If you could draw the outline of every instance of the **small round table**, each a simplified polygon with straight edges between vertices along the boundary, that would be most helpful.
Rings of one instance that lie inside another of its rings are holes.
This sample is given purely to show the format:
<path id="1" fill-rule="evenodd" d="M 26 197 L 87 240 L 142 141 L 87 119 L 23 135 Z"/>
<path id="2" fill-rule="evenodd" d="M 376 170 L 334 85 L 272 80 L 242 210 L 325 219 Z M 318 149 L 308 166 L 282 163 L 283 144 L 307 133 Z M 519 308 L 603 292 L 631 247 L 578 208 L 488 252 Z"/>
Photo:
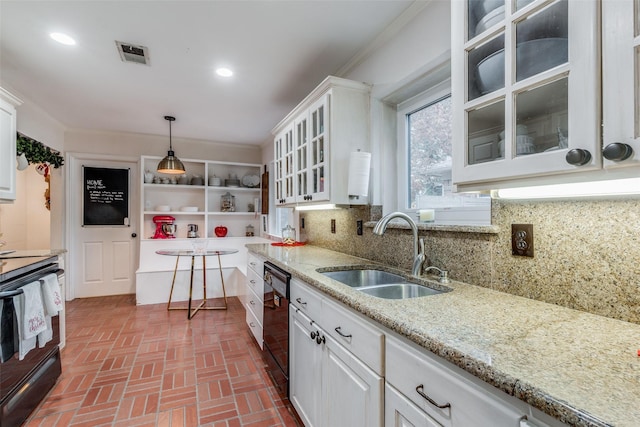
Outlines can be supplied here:
<path id="1" fill-rule="evenodd" d="M 160 255 L 171 256 L 176 256 L 176 262 L 171 287 L 167 310 L 188 310 L 187 316 L 189 320 L 200 310 L 227 310 L 227 300 L 223 274 L 222 269 L 220 256 L 230 254 L 237 253 L 238 249 L 224 248 L 219 249 L 202 251 L 184 250 L 159 250 L 155 252 Z M 171 307 L 171 303 L 180 256 L 191 256 L 190 281 L 188 307 Z M 207 306 L 206 275 L 206 257 L 217 255 L 224 299 L 224 306 Z M 204 299 L 199 305 L 192 310 L 192 295 L 193 287 L 194 261 L 197 256 L 202 256 L 203 284 L 203 289 Z"/>

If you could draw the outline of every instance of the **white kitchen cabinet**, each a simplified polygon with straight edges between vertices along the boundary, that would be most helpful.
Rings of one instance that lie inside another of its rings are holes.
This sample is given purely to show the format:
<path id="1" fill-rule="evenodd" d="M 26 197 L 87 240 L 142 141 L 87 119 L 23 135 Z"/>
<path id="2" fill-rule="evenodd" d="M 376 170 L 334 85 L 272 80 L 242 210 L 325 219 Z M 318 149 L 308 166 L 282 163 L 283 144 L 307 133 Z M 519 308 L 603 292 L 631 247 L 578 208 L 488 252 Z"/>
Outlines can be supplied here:
<path id="1" fill-rule="evenodd" d="M 384 381 L 381 370 L 383 339 L 382 331 L 370 325 L 365 325 L 359 317 L 321 295 L 305 284 L 294 279 L 291 285 L 290 328 L 290 399 L 307 427 L 314 426 L 336 427 L 343 426 L 383 426 L 383 409 Z M 374 353 L 370 359 L 375 361 L 372 367 L 360 358 L 366 353 Z M 314 317 L 309 317 L 304 313 L 314 313 Z M 337 321 L 339 326 L 332 327 Z"/>
<path id="2" fill-rule="evenodd" d="M 367 197 L 351 198 L 347 193 L 348 170 L 350 153 L 359 150 L 368 151 L 370 147 L 369 138 L 369 102 L 370 85 L 329 76 L 279 123 L 271 132 L 275 135 L 274 144 L 276 175 L 275 197 L 277 205 L 286 205 L 328 202 L 339 204 L 367 204 Z"/>
<path id="3" fill-rule="evenodd" d="M 640 163 L 640 96 L 638 51 L 640 47 L 640 2 L 636 0 L 595 1 L 541 0 L 491 1 L 457 0 L 452 3 L 452 79 L 454 111 L 453 141 L 454 153 L 453 179 L 459 190 L 468 190 L 629 177 L 637 176 Z"/>
<path id="4" fill-rule="evenodd" d="M 386 342 L 386 385 L 396 390 L 429 417 L 431 423 L 435 420 L 439 425 L 455 427 L 460 426 L 476 426 L 507 427 L 518 426 L 523 416 L 537 426 L 562 426 L 563 424 L 532 408 L 524 402 L 504 393 L 463 370 L 406 340 L 387 333 Z M 394 413 L 408 413 L 407 418 L 416 419 L 415 408 L 400 402 L 392 397 L 385 410 Z"/>
<path id="5" fill-rule="evenodd" d="M 383 407 L 384 379 L 372 370 L 329 335 L 324 333 L 325 339 L 322 370 L 323 374 L 322 383 L 322 400 L 325 404 L 324 409 L 321 413 L 323 421 L 322 425 L 329 427 L 371 427 L 383 425 Z"/>
<path id="6" fill-rule="evenodd" d="M 13 202 L 16 197 L 16 137 L 17 133 L 16 118 L 16 107 L 22 104 L 22 101 L 0 87 L 0 203 L 5 202 Z"/>
<path id="7" fill-rule="evenodd" d="M 154 215 L 169 215 L 175 218 L 178 238 L 187 238 L 188 224 L 197 224 L 200 237 L 216 238 L 214 230 L 216 226 L 225 226 L 228 230 L 227 237 L 245 237 L 247 225 L 252 225 L 255 230 L 259 230 L 259 219 L 256 213 L 260 205 L 260 164 L 250 164 L 182 159 L 186 169 L 187 184 L 157 183 L 144 182 L 145 173 L 151 173 L 154 177 L 179 180 L 180 176 L 172 176 L 156 173 L 156 167 L 161 158 L 157 157 L 143 156 L 140 163 L 141 167 L 141 221 L 143 232 L 142 239 L 151 239 L 155 232 Z M 221 197 L 228 192 L 235 198 L 235 211 L 225 211 L 221 204 Z M 190 185 L 193 177 L 202 178 L 203 185 Z M 225 180 L 239 180 L 239 185 L 225 186 Z M 157 209 L 163 206 L 169 206 L 169 211 Z M 196 212 L 185 210 L 190 208 L 197 208 Z"/>
<path id="8" fill-rule="evenodd" d="M 240 300 L 246 311 L 246 322 L 250 329 L 260 348 L 263 349 L 263 297 L 264 299 L 262 273 L 264 260 L 253 253 L 249 253 L 247 259 L 247 272 L 244 287 L 239 293 Z"/>
<path id="9" fill-rule="evenodd" d="M 320 414 L 322 375 L 322 352 L 314 339 L 320 332 L 313 322 L 298 309 L 290 304 L 289 317 L 289 337 L 290 343 L 289 366 L 289 398 L 306 427 L 315 427 L 321 425 Z"/>
<path id="10" fill-rule="evenodd" d="M 640 0 L 604 0 L 602 5 L 603 30 L 602 35 L 603 91 L 603 143 L 604 167 L 615 168 L 631 165 L 638 166 L 640 162 L 640 27 Z M 629 146 L 633 151 L 629 158 L 623 160 L 618 157 L 628 152 Z"/>
<path id="11" fill-rule="evenodd" d="M 542 0 L 493 1 L 455 0 L 452 4 L 452 97 L 455 114 L 453 121 L 453 181 L 462 189 L 477 183 L 496 182 L 509 179 L 596 170 L 601 168 L 599 82 L 599 2 L 594 1 Z M 589 159 L 578 159 L 579 155 L 588 153 Z M 488 141 L 490 147 L 477 141 Z"/>

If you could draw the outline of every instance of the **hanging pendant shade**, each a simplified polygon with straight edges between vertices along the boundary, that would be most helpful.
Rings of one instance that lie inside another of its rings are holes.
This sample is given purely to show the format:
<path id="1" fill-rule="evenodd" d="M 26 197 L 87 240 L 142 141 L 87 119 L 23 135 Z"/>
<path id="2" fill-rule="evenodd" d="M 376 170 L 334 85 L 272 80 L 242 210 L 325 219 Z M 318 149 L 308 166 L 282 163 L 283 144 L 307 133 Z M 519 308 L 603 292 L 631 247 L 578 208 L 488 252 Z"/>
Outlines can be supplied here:
<path id="1" fill-rule="evenodd" d="M 175 121 L 175 117 L 169 116 L 164 116 L 165 120 L 169 121 L 170 137 L 170 145 L 169 150 L 167 156 L 162 159 L 159 163 L 157 167 L 157 172 L 161 173 L 172 174 L 181 174 L 185 173 L 185 168 L 182 162 L 176 157 L 172 147 L 171 122 Z"/>

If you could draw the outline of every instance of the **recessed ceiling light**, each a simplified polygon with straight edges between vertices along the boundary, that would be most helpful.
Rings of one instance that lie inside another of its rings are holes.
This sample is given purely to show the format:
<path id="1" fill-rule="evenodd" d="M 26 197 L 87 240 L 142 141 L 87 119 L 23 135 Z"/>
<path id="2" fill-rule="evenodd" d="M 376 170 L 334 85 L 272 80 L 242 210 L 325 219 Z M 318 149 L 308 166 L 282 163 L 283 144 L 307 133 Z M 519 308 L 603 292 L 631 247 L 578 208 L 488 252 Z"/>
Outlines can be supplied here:
<path id="1" fill-rule="evenodd" d="M 233 75 L 233 71 L 228 68 L 225 68 L 224 67 L 216 69 L 216 74 L 217 74 L 222 77 L 230 77 Z"/>
<path id="2" fill-rule="evenodd" d="M 67 45 L 74 45 L 77 43 L 74 39 L 67 35 L 62 33 L 51 33 L 50 36 L 52 39 L 62 44 Z"/>

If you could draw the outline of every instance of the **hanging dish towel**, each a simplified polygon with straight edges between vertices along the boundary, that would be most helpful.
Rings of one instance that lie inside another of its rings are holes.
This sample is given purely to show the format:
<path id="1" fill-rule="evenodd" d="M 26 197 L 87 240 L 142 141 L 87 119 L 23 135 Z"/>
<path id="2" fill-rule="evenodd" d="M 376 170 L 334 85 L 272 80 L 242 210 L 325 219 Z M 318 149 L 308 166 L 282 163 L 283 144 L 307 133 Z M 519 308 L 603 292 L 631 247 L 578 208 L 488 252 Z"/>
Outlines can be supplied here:
<path id="1" fill-rule="evenodd" d="M 15 314 L 13 302 L 13 298 L 0 298 L 0 363 L 8 360 L 12 357 L 16 350 L 14 345 L 15 337 L 17 333 L 17 326 L 15 320 Z"/>
<path id="2" fill-rule="evenodd" d="M 41 286 L 39 280 L 28 284 L 22 287 L 24 298 L 24 302 L 22 316 L 23 317 L 22 334 L 22 339 L 29 339 L 38 335 L 38 334 L 46 329 L 46 324 L 42 299 Z"/>
<path id="3" fill-rule="evenodd" d="M 51 317 L 57 315 L 63 308 L 61 293 L 57 275 L 55 274 L 49 274 L 39 281 L 41 285 L 42 299 L 44 307 L 45 317 L 46 329 L 38 334 L 38 344 L 39 348 L 43 348 L 53 337 L 53 330 Z"/>
<path id="4" fill-rule="evenodd" d="M 45 318 L 46 329 L 38 334 L 37 337 L 38 347 L 43 348 L 48 342 L 52 340 L 53 336 L 52 320 L 51 316 L 46 315 Z"/>
<path id="5" fill-rule="evenodd" d="M 42 296 L 45 309 L 45 314 L 48 316 L 53 316 L 57 315 L 59 311 L 63 310 L 64 307 L 62 299 L 60 286 L 57 274 L 49 274 L 39 281 L 42 285 Z"/>
<path id="6" fill-rule="evenodd" d="M 19 355 L 19 360 L 23 360 L 28 352 L 36 347 L 36 336 L 28 339 L 24 338 L 23 328 L 24 320 L 24 315 L 25 295 L 23 293 L 13 297 L 13 301 L 15 313 L 15 318 L 17 326 L 17 343 L 14 345 L 18 351 Z"/>

